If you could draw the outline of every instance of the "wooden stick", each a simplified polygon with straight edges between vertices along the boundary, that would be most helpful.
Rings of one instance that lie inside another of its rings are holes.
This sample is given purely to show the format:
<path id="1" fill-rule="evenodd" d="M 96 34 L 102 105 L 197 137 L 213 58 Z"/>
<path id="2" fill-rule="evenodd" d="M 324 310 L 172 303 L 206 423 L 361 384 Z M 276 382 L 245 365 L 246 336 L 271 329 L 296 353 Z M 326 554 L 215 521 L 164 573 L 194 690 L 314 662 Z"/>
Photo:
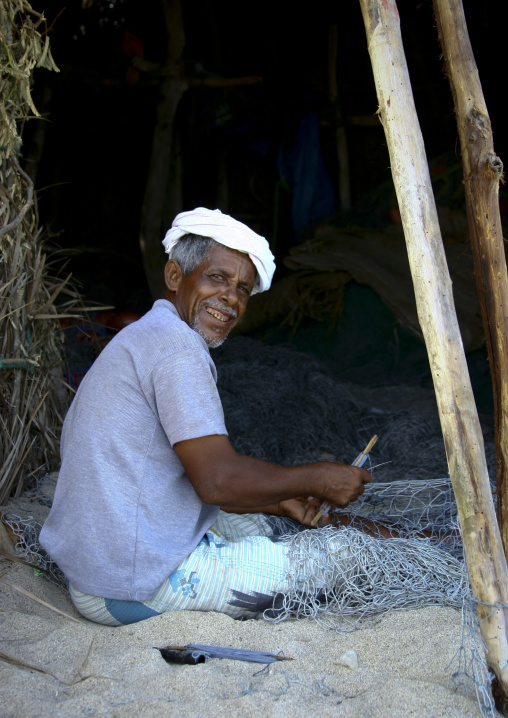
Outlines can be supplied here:
<path id="1" fill-rule="evenodd" d="M 358 466 L 366 455 L 368 455 L 378 439 L 378 435 L 374 435 L 368 443 L 363 452 L 360 453 L 351 466 Z M 315 526 L 323 514 L 331 504 L 327 501 L 316 515 L 311 522 L 311 526 Z"/>
<path id="2" fill-rule="evenodd" d="M 32 593 L 22 588 L 11 582 L 7 579 L 1 576 L 0 581 L 6 584 L 15 590 L 24 595 L 55 612 L 81 625 L 83 624 L 83 622 L 60 610 L 48 603 L 38 597 Z"/>
<path id="3" fill-rule="evenodd" d="M 150 290 L 154 298 L 161 297 L 164 289 L 163 272 L 165 261 L 160 249 L 164 204 L 166 200 L 168 179 L 171 163 L 173 140 L 173 127 L 176 113 L 180 100 L 188 88 L 188 80 L 183 73 L 183 52 L 185 44 L 185 35 L 182 15 L 181 0 L 162 0 L 162 8 L 164 13 L 168 37 L 167 52 L 164 71 L 166 75 L 160 87 L 160 100 L 157 111 L 147 178 L 140 219 L 140 244 L 144 268 Z"/>
<path id="4" fill-rule="evenodd" d="M 26 662 L 21 659 L 17 658 L 6 652 L 0 649 L 0 659 L 10 663 L 24 667 L 51 676 L 57 680 L 59 680 L 56 675 L 42 668 L 36 666 L 32 664 Z"/>
<path id="5" fill-rule="evenodd" d="M 224 78 L 220 77 L 196 78 L 189 78 L 188 81 L 189 85 L 195 87 L 205 86 L 214 87 L 231 87 L 235 86 L 256 84 L 262 82 L 263 78 L 260 76 L 245 76 L 241 77 Z"/>
<path id="6" fill-rule="evenodd" d="M 340 207 L 342 211 L 351 207 L 351 193 L 348 148 L 346 130 L 345 124 L 343 120 L 338 93 L 337 70 L 338 28 L 336 25 L 329 28 L 328 71 L 328 82 L 330 102 L 332 111 L 333 123 L 335 127 L 335 134 L 339 175 L 339 187 Z"/>
<path id="7" fill-rule="evenodd" d="M 508 603 L 508 572 L 491 493 L 482 435 L 455 310 L 450 276 L 447 267 L 423 140 L 414 103 L 402 41 L 398 10 L 394 0 L 360 0 L 374 76 L 379 106 L 378 112 L 384 128 L 407 247 L 419 319 L 428 352 L 451 479 L 457 504 L 468 570 L 474 597 L 479 600 L 478 611 L 481 632 L 486 645 L 486 661 L 496 676 L 504 695 L 508 696 L 508 611 L 504 608 Z"/>
<path id="8" fill-rule="evenodd" d="M 502 179 L 503 165 L 495 153 L 491 125 L 467 29 L 462 0 L 433 0 L 437 25 L 445 62 L 445 73 L 451 85 L 461 146 L 468 223 L 477 289 L 480 301 L 494 394 L 496 478 L 498 501 L 498 517 L 505 553 L 508 558 L 508 278 L 503 235 L 499 207 L 499 183 Z"/>

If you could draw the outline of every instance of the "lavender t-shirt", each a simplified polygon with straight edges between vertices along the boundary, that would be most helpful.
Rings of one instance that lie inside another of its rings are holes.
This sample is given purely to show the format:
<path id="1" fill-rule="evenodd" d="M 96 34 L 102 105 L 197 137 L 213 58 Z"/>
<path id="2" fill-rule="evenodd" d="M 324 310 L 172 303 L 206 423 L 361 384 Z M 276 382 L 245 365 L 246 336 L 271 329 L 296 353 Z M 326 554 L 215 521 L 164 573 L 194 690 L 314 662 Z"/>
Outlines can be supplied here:
<path id="1" fill-rule="evenodd" d="M 158 300 L 143 318 L 122 330 L 101 353 L 83 380 L 65 420 L 61 444 L 62 464 L 52 509 L 40 535 L 40 542 L 75 587 L 84 593 L 110 598 L 141 601 L 150 599 L 164 579 L 191 553 L 218 515 L 218 507 L 203 503 L 196 494 L 173 448 L 176 442 L 214 434 L 227 434 L 221 403 L 216 388 L 216 370 L 204 340 L 180 319 L 174 306 L 166 300 Z"/>

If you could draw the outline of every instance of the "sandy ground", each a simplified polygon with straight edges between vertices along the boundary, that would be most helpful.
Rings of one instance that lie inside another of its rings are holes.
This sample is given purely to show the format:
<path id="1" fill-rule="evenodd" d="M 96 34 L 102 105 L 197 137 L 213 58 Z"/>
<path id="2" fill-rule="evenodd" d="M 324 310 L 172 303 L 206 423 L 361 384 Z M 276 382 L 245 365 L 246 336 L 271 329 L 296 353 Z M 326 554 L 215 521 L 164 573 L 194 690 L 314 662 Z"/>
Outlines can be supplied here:
<path id="1" fill-rule="evenodd" d="M 0 718 L 63 717 L 98 715 L 144 718 L 167 716 L 218 718 L 226 716 L 306 718 L 314 710 L 321 716 L 365 718 L 476 718 L 481 715 L 473 687 L 456 689 L 452 675 L 458 668 L 457 653 L 462 643 L 461 613 L 451 608 L 432 607 L 387 613 L 373 626 L 345 634 L 329 630 L 308 619 L 275 624 L 262 620 L 236 621 L 222 614 L 185 611 L 158 616 L 137 624 L 115 628 L 99 626 L 79 617 L 65 589 L 36 574 L 31 567 L 0 558 Z M 167 664 L 155 647 L 192 643 L 238 648 L 281 654 L 294 660 L 274 663 L 269 666 L 226 659 L 211 659 L 195 666 Z M 35 492 L 10 500 L 7 511 L 43 524 L 47 514 L 57 475 L 48 475 Z M 341 658 L 348 649 L 356 651 L 359 666 L 355 669 L 341 664 Z M 18 590 L 25 590 L 78 620 L 61 616 Z"/>
<path id="2" fill-rule="evenodd" d="M 262 620 L 237 621 L 216 613 L 184 612 L 162 615 L 133 625 L 116 628 L 102 627 L 79 618 L 66 592 L 37 575 L 28 566 L 0 560 L 0 658 L 0 714 L 4 718 L 97 715 L 151 717 L 175 715 L 212 718 L 222 716 L 307 716 L 315 710 L 319 715 L 370 718 L 420 717 L 424 718 L 480 716 L 480 712 L 473 689 L 456 691 L 451 677 L 457 666 L 454 656 L 461 643 L 461 614 L 454 609 L 433 607 L 385 614 L 375 626 L 343 634 L 324 629 L 309 620 L 293 621 L 274 625 Z M 295 659 L 268 666 L 227 659 L 212 659 L 194 666 L 167 664 L 154 647 L 175 644 L 198 643 L 273 652 Z M 79 619 L 79 624 L 59 615 L 11 587 L 5 579 Z M 358 654 L 357 670 L 341 665 L 341 656 L 352 648 Z"/>

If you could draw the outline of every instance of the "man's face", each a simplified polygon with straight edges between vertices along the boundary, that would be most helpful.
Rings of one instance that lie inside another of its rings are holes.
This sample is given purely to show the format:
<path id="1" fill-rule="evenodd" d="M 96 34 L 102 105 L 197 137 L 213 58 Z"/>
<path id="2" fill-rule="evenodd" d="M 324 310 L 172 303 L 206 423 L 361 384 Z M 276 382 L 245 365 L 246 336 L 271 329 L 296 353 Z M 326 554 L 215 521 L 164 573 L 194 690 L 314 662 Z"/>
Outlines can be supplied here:
<path id="1" fill-rule="evenodd" d="M 190 275 L 185 276 L 176 262 L 170 260 L 166 266 L 166 280 L 171 300 L 182 319 L 204 339 L 209 347 L 217 347 L 224 341 L 229 333 L 242 317 L 255 282 L 256 272 L 254 265 L 248 255 L 230 249 L 220 245 L 213 248 L 206 259 L 194 269 Z"/>

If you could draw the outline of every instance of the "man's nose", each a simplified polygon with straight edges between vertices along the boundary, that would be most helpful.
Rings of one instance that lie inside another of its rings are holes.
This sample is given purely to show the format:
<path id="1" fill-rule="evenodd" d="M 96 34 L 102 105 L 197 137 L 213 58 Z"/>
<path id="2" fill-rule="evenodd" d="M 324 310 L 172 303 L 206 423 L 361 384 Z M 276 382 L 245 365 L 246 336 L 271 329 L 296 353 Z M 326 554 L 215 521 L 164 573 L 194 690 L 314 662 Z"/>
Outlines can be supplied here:
<path id="1" fill-rule="evenodd" d="M 238 303 L 238 290 L 236 286 L 232 283 L 228 283 L 222 287 L 221 296 L 222 301 L 228 305 L 233 306 Z"/>

